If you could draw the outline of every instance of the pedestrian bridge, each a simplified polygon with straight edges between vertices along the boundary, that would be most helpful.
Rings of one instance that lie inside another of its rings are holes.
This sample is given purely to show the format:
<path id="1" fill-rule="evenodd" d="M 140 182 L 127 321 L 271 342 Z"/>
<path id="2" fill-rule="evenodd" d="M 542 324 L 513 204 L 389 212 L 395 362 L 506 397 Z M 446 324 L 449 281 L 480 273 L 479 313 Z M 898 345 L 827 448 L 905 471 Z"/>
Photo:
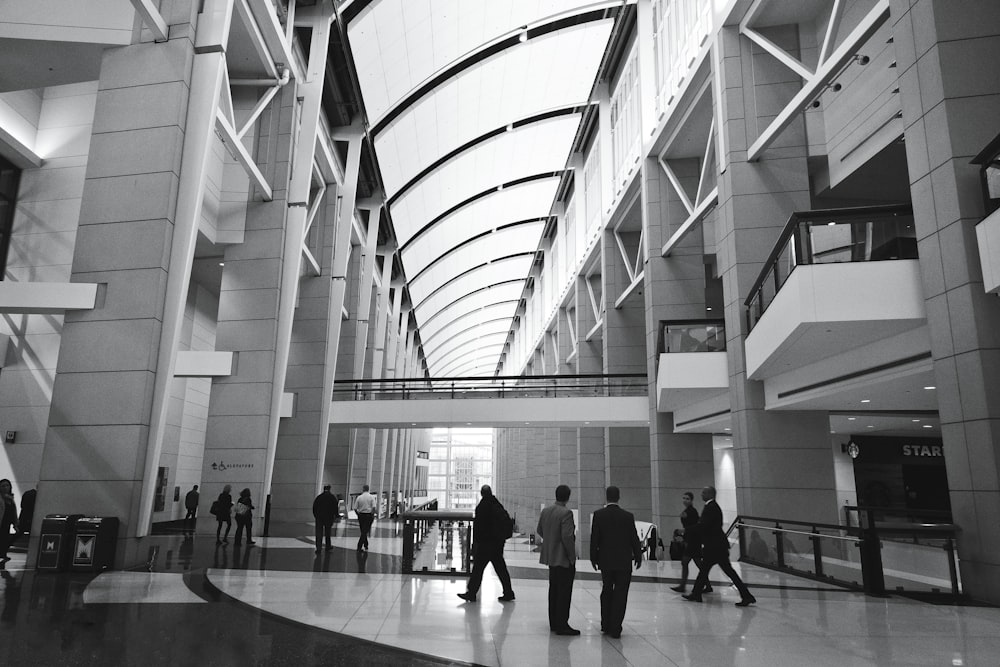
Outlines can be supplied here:
<path id="1" fill-rule="evenodd" d="M 583 375 L 451 378 L 432 379 L 348 380 L 335 382 L 330 424 L 341 427 L 404 428 L 421 428 L 457 426 L 504 427 L 583 427 L 646 426 L 649 422 L 648 382 L 645 375 L 618 374 L 614 375 Z"/>

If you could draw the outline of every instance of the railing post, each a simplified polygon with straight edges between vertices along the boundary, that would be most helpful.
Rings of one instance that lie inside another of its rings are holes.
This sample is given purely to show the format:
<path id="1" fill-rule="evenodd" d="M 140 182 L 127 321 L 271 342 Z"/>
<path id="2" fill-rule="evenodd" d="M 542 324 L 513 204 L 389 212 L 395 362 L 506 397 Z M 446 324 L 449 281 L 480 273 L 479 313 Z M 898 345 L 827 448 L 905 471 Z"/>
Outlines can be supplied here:
<path id="1" fill-rule="evenodd" d="M 861 525 L 861 559 L 863 583 L 866 594 L 877 596 L 886 596 L 883 567 L 881 556 L 881 544 L 879 536 L 875 527 L 874 514 L 873 510 L 866 510 L 862 513 L 859 509 L 859 521 Z"/>
<path id="2" fill-rule="evenodd" d="M 748 555 L 744 527 L 741 520 L 737 525 L 738 537 L 738 541 L 740 553 L 740 560 L 744 559 Z"/>
<path id="3" fill-rule="evenodd" d="M 413 570 L 414 548 L 414 528 L 412 519 L 404 518 L 403 537 L 402 562 L 402 574 L 412 574 Z"/>
<path id="4" fill-rule="evenodd" d="M 949 571 L 953 596 L 957 597 L 960 595 L 958 578 L 958 574 L 955 561 L 955 550 L 953 538 L 950 537 L 946 540 L 944 548 L 947 554 Z"/>
<path id="5" fill-rule="evenodd" d="M 823 576 L 822 552 L 821 539 L 817 529 L 814 525 L 812 528 L 813 535 L 809 538 L 813 542 L 814 566 L 816 576 Z"/>
<path id="6" fill-rule="evenodd" d="M 463 564 L 465 573 L 471 573 L 472 537 L 472 521 L 467 522 L 465 538 L 465 545 Z"/>
<path id="7" fill-rule="evenodd" d="M 780 524 L 776 523 L 774 534 L 776 538 L 776 558 L 778 567 L 781 568 L 785 567 L 784 552 L 784 547 L 783 543 L 784 539 Z"/>

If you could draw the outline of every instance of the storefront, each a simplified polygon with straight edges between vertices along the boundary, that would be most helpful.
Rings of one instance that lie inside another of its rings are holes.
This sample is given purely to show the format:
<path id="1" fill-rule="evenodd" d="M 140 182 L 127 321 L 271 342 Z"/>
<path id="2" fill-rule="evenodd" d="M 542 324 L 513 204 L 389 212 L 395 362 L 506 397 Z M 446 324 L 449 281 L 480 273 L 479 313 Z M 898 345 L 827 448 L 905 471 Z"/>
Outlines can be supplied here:
<path id="1" fill-rule="evenodd" d="M 855 435 L 846 447 L 854 459 L 854 468 L 858 505 L 913 511 L 951 512 L 943 443 L 940 439 L 932 438 L 869 437 Z"/>

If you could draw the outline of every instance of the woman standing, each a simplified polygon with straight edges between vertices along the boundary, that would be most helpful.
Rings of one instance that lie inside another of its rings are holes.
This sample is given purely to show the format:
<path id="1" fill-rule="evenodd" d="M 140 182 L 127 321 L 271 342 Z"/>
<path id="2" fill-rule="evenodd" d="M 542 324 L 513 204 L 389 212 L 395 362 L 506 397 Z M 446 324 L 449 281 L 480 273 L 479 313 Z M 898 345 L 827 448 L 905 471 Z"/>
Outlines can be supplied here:
<path id="1" fill-rule="evenodd" d="M 0 564 L 4 563 L 9 560 L 7 553 L 12 540 L 11 529 L 17 525 L 17 511 L 11 483 L 7 478 L 0 480 Z"/>
<path id="2" fill-rule="evenodd" d="M 251 526 L 252 522 L 252 511 L 254 508 L 251 501 L 251 493 L 249 488 L 244 488 L 240 493 L 240 497 L 235 506 L 236 524 L 235 545 L 240 546 L 244 529 L 246 530 L 247 544 L 253 546 L 256 542 L 252 540 Z"/>
<path id="3" fill-rule="evenodd" d="M 682 497 L 684 508 L 680 516 L 683 529 L 683 547 L 681 583 L 671 589 L 684 594 L 689 574 L 689 564 L 693 559 L 700 571 L 701 567 L 701 540 L 696 528 L 699 521 L 699 514 L 693 505 L 693 492 L 685 492 Z M 704 592 L 710 592 L 711 587 L 707 586 Z"/>
<path id="4" fill-rule="evenodd" d="M 233 505 L 231 494 L 231 485 L 226 484 L 223 489 L 214 505 L 215 510 L 214 513 L 217 519 L 217 545 L 228 543 L 228 535 L 230 531 L 232 522 L 231 517 L 231 512 Z M 225 534 L 220 537 L 223 523 L 226 524 Z"/>

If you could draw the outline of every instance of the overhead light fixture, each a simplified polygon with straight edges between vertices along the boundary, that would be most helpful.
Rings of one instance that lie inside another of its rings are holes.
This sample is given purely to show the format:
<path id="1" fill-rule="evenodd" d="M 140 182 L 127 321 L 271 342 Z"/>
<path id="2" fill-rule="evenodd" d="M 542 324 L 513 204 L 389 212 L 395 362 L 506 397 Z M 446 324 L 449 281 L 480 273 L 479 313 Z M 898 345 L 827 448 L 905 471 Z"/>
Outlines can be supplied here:
<path id="1" fill-rule="evenodd" d="M 508 123 L 506 127 L 506 131 L 511 131 L 514 129 L 512 121 L 511 123 Z"/>
<path id="2" fill-rule="evenodd" d="M 867 428 L 872 429 L 875 427 L 872 425 L 867 425 Z"/>
<path id="3" fill-rule="evenodd" d="M 928 429 L 933 428 L 933 426 L 928 424 L 923 425 L 923 428 L 927 428 Z"/>
<path id="4" fill-rule="evenodd" d="M 519 40 L 522 44 L 528 40 L 528 35 L 527 26 L 525 26 L 522 30 L 521 34 L 519 36 Z"/>
<path id="5" fill-rule="evenodd" d="M 835 226 L 837 223 L 835 221 L 831 221 L 827 223 L 827 226 Z"/>
<path id="6" fill-rule="evenodd" d="M 225 262 L 220 262 L 217 264 L 221 267 L 223 267 L 225 266 Z"/>
<path id="7" fill-rule="evenodd" d="M 852 421 L 856 420 L 856 417 L 847 417 L 848 421 Z"/>
<path id="8" fill-rule="evenodd" d="M 708 306 L 710 307 L 706 307 L 706 311 L 711 311 L 713 310 L 712 307 Z"/>
<path id="9" fill-rule="evenodd" d="M 918 419 L 912 419 L 911 421 L 914 423 L 918 423 L 922 420 Z"/>
<path id="10" fill-rule="evenodd" d="M 871 402 L 870 399 L 862 399 L 860 402 L 864 404 L 870 403 Z"/>
<path id="11" fill-rule="evenodd" d="M 926 390 L 932 390 L 936 389 L 936 386 L 924 386 L 923 389 Z"/>

